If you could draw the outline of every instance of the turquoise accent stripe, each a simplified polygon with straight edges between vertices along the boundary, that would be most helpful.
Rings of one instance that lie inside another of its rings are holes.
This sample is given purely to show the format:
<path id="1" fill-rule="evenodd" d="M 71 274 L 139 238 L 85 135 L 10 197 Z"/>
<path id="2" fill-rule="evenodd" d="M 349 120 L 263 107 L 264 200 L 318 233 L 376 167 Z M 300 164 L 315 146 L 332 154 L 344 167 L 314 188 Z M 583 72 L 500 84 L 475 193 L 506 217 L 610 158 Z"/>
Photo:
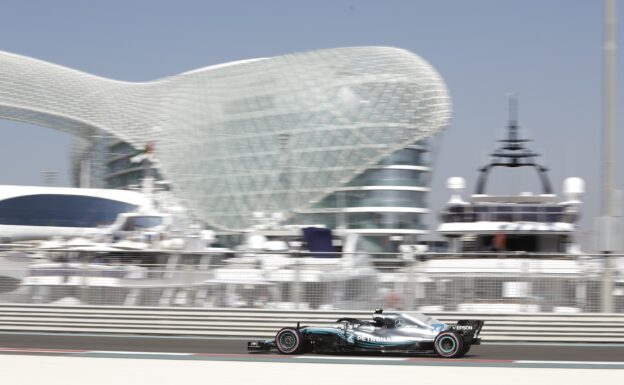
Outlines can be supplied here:
<path id="1" fill-rule="evenodd" d="M 404 346 L 408 347 L 414 344 L 417 341 L 401 341 L 397 342 L 387 341 L 371 341 L 357 340 L 357 338 L 354 338 L 353 342 L 356 346 L 368 348 L 398 347 Z M 335 335 L 348 342 L 349 341 L 345 338 L 345 334 L 344 330 L 337 329 L 331 328 L 307 328 L 303 331 L 307 334 L 316 335 Z M 347 336 L 353 335 L 353 332 L 350 333 L 348 332 Z"/>
<path id="2" fill-rule="evenodd" d="M 382 342 L 362 341 L 356 341 L 356 346 L 373 347 L 383 347 L 387 346 L 389 347 L 410 346 L 414 344 L 414 342 L 390 342 L 386 341 Z"/>

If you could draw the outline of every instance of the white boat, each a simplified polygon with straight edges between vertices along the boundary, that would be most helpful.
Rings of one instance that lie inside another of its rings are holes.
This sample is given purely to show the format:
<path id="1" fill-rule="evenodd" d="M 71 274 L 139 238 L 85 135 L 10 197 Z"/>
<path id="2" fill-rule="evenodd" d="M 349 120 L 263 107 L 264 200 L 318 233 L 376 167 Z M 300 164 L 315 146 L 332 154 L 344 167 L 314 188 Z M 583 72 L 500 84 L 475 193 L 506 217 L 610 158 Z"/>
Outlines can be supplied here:
<path id="1" fill-rule="evenodd" d="M 290 226 L 260 226 L 249 231 L 245 236 L 245 242 L 235 249 L 236 257 L 225 260 L 226 266 L 214 270 L 212 296 L 213 306 L 222 307 L 256 307 L 286 309 L 355 309 L 370 305 L 370 300 L 376 296 L 378 271 L 373 267 L 370 255 L 356 251 L 358 234 L 338 235 L 328 229 L 318 227 Z M 312 247 L 310 237 L 312 233 L 320 234 L 320 244 L 316 247 Z M 330 253 L 338 237 L 343 253 Z"/>
<path id="2" fill-rule="evenodd" d="M 583 255 L 577 239 L 577 225 L 584 186 L 583 180 L 575 177 L 566 179 L 563 184 L 564 199 L 554 194 L 545 166 L 539 163 L 537 154 L 526 147 L 529 140 L 520 137 L 517 123 L 513 117 L 509 123 L 506 139 L 500 140 L 501 147 L 492 153 L 490 162 L 481 167 L 475 193 L 465 200 L 461 194 L 465 186 L 464 178 L 450 177 L 447 184 L 452 196 L 441 212 L 438 233 L 445 237 L 450 246 L 448 255 L 428 259 L 417 264 L 418 273 L 426 277 L 426 282 L 420 284 L 416 301 L 426 308 L 437 306 L 440 310 L 501 312 L 516 311 L 560 311 L 565 312 L 594 311 L 600 299 L 591 297 L 597 294 L 599 262 Z M 494 195 L 486 192 L 487 179 L 493 168 L 513 169 L 520 167 L 533 168 L 540 177 L 542 191 L 520 193 L 516 195 Z"/>
<path id="3" fill-rule="evenodd" d="M 490 162 L 480 168 L 475 192 L 465 202 L 460 194 L 465 187 L 465 180 L 460 177 L 448 178 L 447 186 L 451 191 L 451 198 L 440 214 L 440 222 L 437 231 L 449 241 L 451 251 L 459 253 L 509 252 L 577 254 L 581 251 L 576 239 L 577 223 L 580 214 L 579 207 L 581 203 L 580 199 L 584 191 L 584 181 L 577 177 L 567 178 L 562 186 L 566 198 L 561 199 L 555 195 L 545 166 L 538 161 L 538 155 L 525 146 L 531 140 L 520 138 L 517 122 L 512 117 L 508 125 L 507 137 L 500 141 L 502 146 L 491 154 Z M 534 169 L 541 181 L 541 192 L 522 192 L 516 195 L 495 195 L 486 192 L 488 177 L 493 169 L 500 168 L 511 170 L 522 167 Z"/>

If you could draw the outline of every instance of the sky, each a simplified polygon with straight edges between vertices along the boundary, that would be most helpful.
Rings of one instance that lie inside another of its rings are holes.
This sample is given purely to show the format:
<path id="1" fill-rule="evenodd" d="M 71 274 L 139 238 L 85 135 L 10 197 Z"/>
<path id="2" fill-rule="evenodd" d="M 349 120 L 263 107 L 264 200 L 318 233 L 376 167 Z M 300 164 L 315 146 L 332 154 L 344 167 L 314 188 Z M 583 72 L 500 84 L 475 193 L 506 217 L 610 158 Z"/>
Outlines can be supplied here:
<path id="1" fill-rule="evenodd" d="M 92 2 L 73 0 L 44 1 L 3 0 L 0 15 L 0 50 L 25 55 L 113 79 L 132 81 L 146 81 L 214 64 L 255 57 L 266 57 L 315 49 L 369 45 L 393 46 L 407 49 L 421 56 L 438 70 L 446 82 L 452 99 L 453 113 L 451 124 L 442 135 L 436 160 L 429 202 L 431 212 L 437 212 L 449 198 L 445 180 L 451 176 L 464 176 L 469 184 L 467 194 L 474 190 L 478 169 L 504 132 L 507 118 L 507 94 L 516 92 L 520 98 L 519 117 L 522 132 L 534 140 L 533 149 L 544 155 L 556 193 L 561 191 L 563 180 L 570 176 L 581 176 L 587 183 L 581 225 L 585 245 L 589 241 L 595 217 L 600 214 L 601 159 L 602 0 L 518 0 L 344 1 L 340 0 L 288 1 L 183 1 L 133 0 Z M 71 136 L 48 128 L 0 120 L 0 184 L 42 185 L 42 171 L 58 171 L 57 186 L 70 186 L 69 167 Z M 492 193 L 512 193 L 536 189 L 537 177 L 530 172 L 519 171 L 508 174 L 493 172 L 490 183 Z M 619 1 L 617 40 L 624 45 L 624 3 Z M 624 181 L 624 155 L 624 151 L 618 153 L 616 168 L 617 186 L 621 188 Z M 623 117 L 618 114 L 616 148 L 624 148 Z M 624 49 L 619 49 L 617 60 L 620 69 L 624 67 Z M 624 91 L 620 91 L 616 106 L 624 111 Z M 619 71 L 618 89 L 622 90 L 624 75 Z M 433 214 L 429 223 L 436 225 Z"/>

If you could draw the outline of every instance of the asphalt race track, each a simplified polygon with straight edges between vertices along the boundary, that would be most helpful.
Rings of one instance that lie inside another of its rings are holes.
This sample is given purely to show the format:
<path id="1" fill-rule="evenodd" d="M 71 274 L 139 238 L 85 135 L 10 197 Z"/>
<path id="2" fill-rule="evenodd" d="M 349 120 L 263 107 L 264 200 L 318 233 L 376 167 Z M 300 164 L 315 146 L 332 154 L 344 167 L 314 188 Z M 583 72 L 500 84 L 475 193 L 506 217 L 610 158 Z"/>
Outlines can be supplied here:
<path id="1" fill-rule="evenodd" d="M 30 334 L 11 333 L 0 333 L 0 354 L 20 354 L 28 351 L 63 350 L 75 350 L 159 353 L 186 353 L 236 355 L 246 354 L 246 340 L 181 337 L 128 336 L 108 335 L 53 334 L 43 333 Z M 483 345 L 475 346 L 464 359 L 477 361 L 488 360 L 532 360 L 555 361 L 603 361 L 624 362 L 624 344 L 532 344 L 528 343 L 506 344 L 489 344 L 485 341 Z M 263 356 L 256 353 L 248 356 Z"/>

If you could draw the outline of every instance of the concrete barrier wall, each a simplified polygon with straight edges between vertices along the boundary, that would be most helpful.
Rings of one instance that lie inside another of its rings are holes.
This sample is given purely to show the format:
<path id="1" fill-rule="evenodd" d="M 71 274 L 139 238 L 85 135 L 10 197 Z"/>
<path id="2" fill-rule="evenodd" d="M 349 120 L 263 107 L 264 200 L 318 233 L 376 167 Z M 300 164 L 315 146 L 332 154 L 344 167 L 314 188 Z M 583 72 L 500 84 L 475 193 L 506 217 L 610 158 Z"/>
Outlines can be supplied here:
<path id="1" fill-rule="evenodd" d="M 293 326 L 300 321 L 301 325 L 322 326 L 331 325 L 338 318 L 345 316 L 366 319 L 371 319 L 371 311 L 289 311 L 257 309 L 219 309 L 83 306 L 28 305 L 0 304 L 0 331 L 23 332 L 46 332 L 169 335 L 257 338 L 271 337 L 282 327 Z M 444 322 L 451 323 L 459 319 L 481 319 L 486 321 L 481 336 L 485 342 L 504 342 L 523 341 L 546 342 L 624 342 L 624 314 L 565 314 L 543 313 L 519 314 L 472 313 L 441 312 L 428 314 Z"/>

